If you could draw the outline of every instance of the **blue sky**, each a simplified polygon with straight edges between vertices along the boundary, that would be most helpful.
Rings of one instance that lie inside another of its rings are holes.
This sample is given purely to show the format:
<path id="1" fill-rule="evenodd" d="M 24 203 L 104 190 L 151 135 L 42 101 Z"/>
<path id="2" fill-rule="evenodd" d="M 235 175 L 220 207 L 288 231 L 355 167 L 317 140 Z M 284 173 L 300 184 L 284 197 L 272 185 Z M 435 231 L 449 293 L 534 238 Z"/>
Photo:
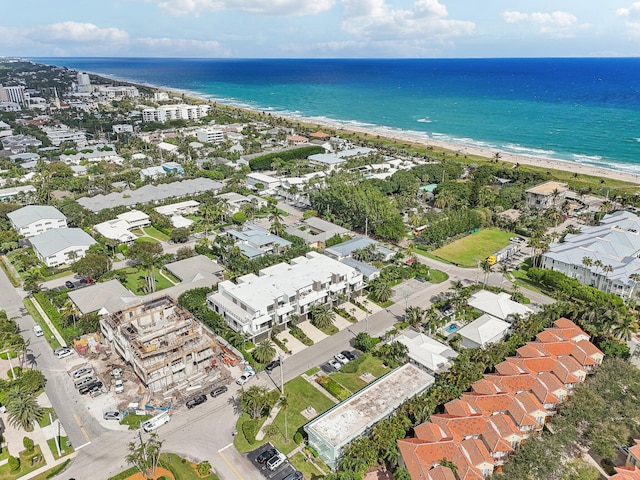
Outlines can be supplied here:
<path id="1" fill-rule="evenodd" d="M 625 0 L 276 0 L 11 0 L 12 6 L 4 9 L 0 22 L 0 56 L 126 56 L 271 58 L 294 57 L 454 57 L 640 56 L 640 1 Z"/>

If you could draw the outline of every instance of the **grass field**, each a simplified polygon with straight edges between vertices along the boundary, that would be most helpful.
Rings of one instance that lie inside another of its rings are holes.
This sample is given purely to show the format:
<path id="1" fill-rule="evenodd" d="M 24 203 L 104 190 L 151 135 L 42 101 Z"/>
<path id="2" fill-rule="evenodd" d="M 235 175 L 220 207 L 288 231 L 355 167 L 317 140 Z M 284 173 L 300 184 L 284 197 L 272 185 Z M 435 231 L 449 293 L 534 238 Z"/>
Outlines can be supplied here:
<path id="1" fill-rule="evenodd" d="M 499 250 L 509 244 L 509 239 L 512 235 L 511 233 L 495 229 L 484 229 L 479 232 L 466 236 L 432 252 L 435 256 L 456 264 L 462 267 L 476 267 L 478 263 Z"/>

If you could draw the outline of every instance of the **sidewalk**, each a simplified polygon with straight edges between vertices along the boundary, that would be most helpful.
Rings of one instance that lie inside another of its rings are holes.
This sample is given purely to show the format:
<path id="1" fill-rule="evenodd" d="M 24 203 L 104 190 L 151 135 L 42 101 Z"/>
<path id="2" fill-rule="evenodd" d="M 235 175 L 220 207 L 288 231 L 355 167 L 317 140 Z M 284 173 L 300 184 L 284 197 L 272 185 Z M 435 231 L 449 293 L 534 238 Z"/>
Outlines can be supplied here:
<path id="1" fill-rule="evenodd" d="M 34 297 L 29 297 L 36 309 L 42 317 L 58 341 L 62 346 L 67 345 L 65 341 L 59 333 L 46 314 L 37 301 Z"/>

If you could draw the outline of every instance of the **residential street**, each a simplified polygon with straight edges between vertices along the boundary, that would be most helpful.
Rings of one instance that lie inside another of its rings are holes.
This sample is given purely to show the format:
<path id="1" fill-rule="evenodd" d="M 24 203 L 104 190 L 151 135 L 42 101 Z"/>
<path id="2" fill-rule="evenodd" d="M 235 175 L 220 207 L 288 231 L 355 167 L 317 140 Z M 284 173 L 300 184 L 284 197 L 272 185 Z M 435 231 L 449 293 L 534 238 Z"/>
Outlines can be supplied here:
<path id="1" fill-rule="evenodd" d="M 128 467 L 125 461 L 128 443 L 138 438 L 138 431 L 125 432 L 106 430 L 87 412 L 64 367 L 64 360 L 55 358 L 45 340 L 32 334 L 33 320 L 24 310 L 20 295 L 24 292 L 13 288 L 3 273 L 0 277 L 0 289 L 4 292 L 0 307 L 6 310 L 9 316 L 17 316 L 25 338 L 30 340 L 31 353 L 37 366 L 48 377 L 46 391 L 71 441 L 76 448 L 81 447 L 72 463 L 63 475 L 70 478 L 107 478 Z M 164 442 L 164 450 L 178 453 L 196 461 L 209 460 L 222 479 L 230 480 L 255 478 L 256 471 L 244 455 L 238 453 L 232 445 L 237 413 L 232 397 L 239 387 L 232 383 L 228 393 L 215 399 L 209 398 L 206 403 L 192 410 L 178 408 L 167 425 L 160 427 L 157 432 Z M 419 260 L 430 266 L 448 272 L 450 280 L 437 285 L 410 280 L 396 287 L 393 306 L 382 310 L 294 355 L 285 358 L 283 365 L 285 382 L 298 376 L 314 366 L 324 363 L 336 353 L 351 348 L 354 337 L 362 331 L 376 336 L 392 328 L 395 323 L 403 319 L 406 305 L 429 306 L 431 297 L 448 289 L 452 281 L 468 279 L 475 280 L 478 275 L 477 269 L 466 269 L 441 263 L 420 255 Z M 259 373 L 253 382 L 273 388 L 279 386 L 281 370 L 275 369 L 271 376 L 264 372 Z M 551 303 L 552 299 L 530 291 L 524 291 L 534 304 Z M 489 284 L 498 285 L 504 281 L 498 273 L 489 276 Z"/>

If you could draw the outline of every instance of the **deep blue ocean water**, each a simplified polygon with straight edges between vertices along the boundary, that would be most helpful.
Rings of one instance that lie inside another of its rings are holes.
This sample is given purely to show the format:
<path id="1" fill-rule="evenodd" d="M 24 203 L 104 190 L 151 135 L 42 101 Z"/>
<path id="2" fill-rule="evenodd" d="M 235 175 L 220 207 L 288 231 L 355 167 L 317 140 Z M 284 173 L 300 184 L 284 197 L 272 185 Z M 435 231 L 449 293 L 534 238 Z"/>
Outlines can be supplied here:
<path id="1" fill-rule="evenodd" d="M 186 91 L 225 103 L 294 117 L 337 121 L 346 125 L 383 128 L 461 144 L 470 144 L 508 152 L 572 161 L 640 174 L 640 58 L 517 59 L 182 59 L 108 58 L 38 58 L 33 60 L 130 81 Z"/>

